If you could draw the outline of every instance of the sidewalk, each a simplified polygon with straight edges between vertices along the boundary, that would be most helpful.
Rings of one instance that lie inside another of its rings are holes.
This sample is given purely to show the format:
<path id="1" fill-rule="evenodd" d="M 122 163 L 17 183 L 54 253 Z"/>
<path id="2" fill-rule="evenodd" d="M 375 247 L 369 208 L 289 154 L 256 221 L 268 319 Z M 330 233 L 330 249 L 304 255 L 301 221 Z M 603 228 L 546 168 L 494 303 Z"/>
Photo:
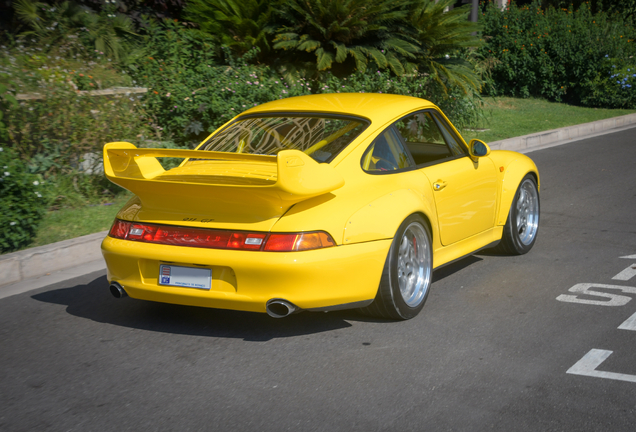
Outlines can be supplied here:
<path id="1" fill-rule="evenodd" d="M 106 269 L 101 254 L 100 245 L 108 231 L 104 231 L 77 238 L 0 256 L 0 299 L 9 296 L 86 274 Z M 556 146 L 636 127 L 636 113 L 623 116 L 522 136 L 489 143 L 491 150 L 513 150 L 522 153 L 527 153 L 545 148 Z"/>

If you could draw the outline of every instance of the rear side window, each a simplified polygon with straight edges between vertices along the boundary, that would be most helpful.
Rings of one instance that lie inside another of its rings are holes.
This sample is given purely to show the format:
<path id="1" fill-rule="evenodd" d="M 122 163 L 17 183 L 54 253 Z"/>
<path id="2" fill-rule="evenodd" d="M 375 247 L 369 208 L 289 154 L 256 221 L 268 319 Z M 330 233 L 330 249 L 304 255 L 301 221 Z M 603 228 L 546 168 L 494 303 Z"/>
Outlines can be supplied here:
<path id="1" fill-rule="evenodd" d="M 465 153 L 462 147 L 454 137 L 449 128 L 449 126 L 436 115 L 429 111 L 422 111 L 406 116 L 394 124 L 404 140 L 409 151 L 416 165 L 421 165 L 443 160 L 449 158 L 464 155 Z"/>
<path id="2" fill-rule="evenodd" d="M 414 166 L 414 162 L 406 150 L 393 128 L 389 128 L 378 136 L 366 151 L 362 159 L 362 167 L 365 171 L 379 173 L 400 170 Z"/>
<path id="3" fill-rule="evenodd" d="M 442 145 L 446 145 L 444 138 L 437 124 L 429 112 L 420 112 L 408 116 L 398 121 L 395 125 L 404 139 L 408 143 L 425 143 Z"/>

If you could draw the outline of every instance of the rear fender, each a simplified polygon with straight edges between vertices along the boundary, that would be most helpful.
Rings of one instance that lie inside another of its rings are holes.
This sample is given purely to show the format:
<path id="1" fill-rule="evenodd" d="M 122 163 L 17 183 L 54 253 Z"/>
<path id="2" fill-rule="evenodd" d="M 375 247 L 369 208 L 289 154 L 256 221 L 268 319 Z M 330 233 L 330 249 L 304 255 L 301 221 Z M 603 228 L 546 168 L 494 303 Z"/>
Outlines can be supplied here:
<path id="1" fill-rule="evenodd" d="M 500 205 L 497 218 L 497 225 L 503 226 L 506 223 L 510 209 L 518 187 L 525 176 L 529 173 L 533 174 L 537 183 L 537 187 L 539 187 L 539 180 L 538 169 L 531 159 L 519 153 L 519 157 L 511 161 L 505 168 L 502 183 Z"/>
<path id="2" fill-rule="evenodd" d="M 357 243 L 385 239 L 392 239 L 401 223 L 411 214 L 422 213 L 430 225 L 436 220 L 428 216 L 435 213 L 429 201 L 412 189 L 401 189 L 383 196 L 373 201 L 353 214 L 346 223 L 343 235 L 343 244 Z M 432 233 L 437 233 L 437 226 L 429 226 Z"/>

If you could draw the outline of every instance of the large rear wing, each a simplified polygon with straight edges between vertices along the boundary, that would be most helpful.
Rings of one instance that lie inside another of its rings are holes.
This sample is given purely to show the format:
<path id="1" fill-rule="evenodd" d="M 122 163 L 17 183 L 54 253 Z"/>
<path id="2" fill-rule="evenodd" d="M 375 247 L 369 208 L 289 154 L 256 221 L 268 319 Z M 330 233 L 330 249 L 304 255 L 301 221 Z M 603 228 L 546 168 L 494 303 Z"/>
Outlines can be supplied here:
<path id="1" fill-rule="evenodd" d="M 275 156 L 193 150 L 165 149 L 140 149 L 128 142 L 114 142 L 104 145 L 104 170 L 108 179 L 139 196 L 143 203 L 157 208 L 165 207 L 172 197 L 193 211 L 208 211 L 211 204 L 217 207 L 224 204 L 244 206 L 246 199 L 251 200 L 251 206 L 266 206 L 269 210 L 265 213 L 277 213 L 295 203 L 336 190 L 344 185 L 344 179 L 331 165 L 319 163 L 300 150 L 282 150 Z M 276 165 L 276 181 L 269 184 L 232 184 L 227 182 L 201 181 L 205 174 L 192 175 L 192 181 L 182 175 L 172 181 L 157 159 L 159 157 L 184 158 L 222 162 L 227 161 Z"/>

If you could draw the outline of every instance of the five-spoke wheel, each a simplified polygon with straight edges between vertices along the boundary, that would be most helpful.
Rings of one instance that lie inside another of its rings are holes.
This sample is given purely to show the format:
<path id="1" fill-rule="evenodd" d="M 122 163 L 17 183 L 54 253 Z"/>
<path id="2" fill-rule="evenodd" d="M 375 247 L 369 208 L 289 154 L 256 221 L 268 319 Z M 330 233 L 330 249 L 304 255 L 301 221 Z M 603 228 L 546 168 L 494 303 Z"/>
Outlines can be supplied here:
<path id="1" fill-rule="evenodd" d="M 378 292 L 374 301 L 369 307 L 363 309 L 363 312 L 376 316 L 394 319 L 410 319 L 417 315 L 423 307 L 429 292 L 432 276 L 432 253 L 430 236 L 428 226 L 420 215 L 412 215 L 401 224 L 395 236 L 388 254 Z"/>
<path id="2" fill-rule="evenodd" d="M 533 246 L 536 240 L 539 226 L 540 208 L 540 204 L 538 190 L 536 183 L 532 175 L 527 175 L 522 181 L 519 186 L 512 204 L 506 224 L 503 231 L 503 236 L 498 248 L 501 252 L 518 255 L 527 253 Z"/>

